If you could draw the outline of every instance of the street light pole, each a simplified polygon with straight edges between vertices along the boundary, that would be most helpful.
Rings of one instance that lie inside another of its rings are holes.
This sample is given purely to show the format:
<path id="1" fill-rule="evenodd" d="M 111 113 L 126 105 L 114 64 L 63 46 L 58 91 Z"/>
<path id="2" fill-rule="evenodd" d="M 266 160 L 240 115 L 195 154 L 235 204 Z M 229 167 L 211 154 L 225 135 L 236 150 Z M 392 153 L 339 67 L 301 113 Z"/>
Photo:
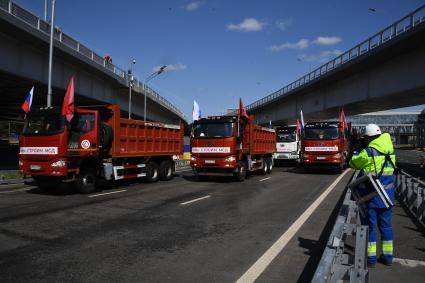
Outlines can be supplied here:
<path id="1" fill-rule="evenodd" d="M 45 0 L 44 3 L 44 21 L 47 22 L 48 12 L 48 0 Z"/>
<path id="2" fill-rule="evenodd" d="M 136 62 L 135 58 L 134 60 L 133 58 L 130 64 L 130 69 L 128 70 L 129 88 L 129 103 L 128 110 L 129 116 L 128 114 L 128 119 L 131 119 L 131 113 L 132 97 L 132 93 L 133 75 L 133 66 Z"/>
<path id="3" fill-rule="evenodd" d="M 50 38 L 49 57 L 49 61 L 48 80 L 48 86 L 47 103 L 47 107 L 51 107 L 52 93 L 52 85 L 51 87 L 52 81 L 52 70 L 53 50 L 54 28 L 55 8 L 55 0 L 52 0 L 51 22 L 50 25 L 51 25 L 50 32 Z"/>
<path id="4" fill-rule="evenodd" d="M 144 122 L 146 122 L 147 106 L 147 90 L 146 86 L 147 82 L 159 75 L 164 71 L 167 66 L 165 65 L 164 65 L 160 67 L 159 70 L 153 73 L 146 78 L 143 85 L 144 97 Z"/>

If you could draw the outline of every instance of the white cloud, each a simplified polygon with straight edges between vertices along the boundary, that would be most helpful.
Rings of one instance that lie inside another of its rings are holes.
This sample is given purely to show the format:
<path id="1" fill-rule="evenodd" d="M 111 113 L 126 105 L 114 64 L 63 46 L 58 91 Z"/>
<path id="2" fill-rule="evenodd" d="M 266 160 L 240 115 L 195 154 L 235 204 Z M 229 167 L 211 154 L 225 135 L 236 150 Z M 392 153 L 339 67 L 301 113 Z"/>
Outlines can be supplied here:
<path id="1" fill-rule="evenodd" d="M 333 50 L 326 50 L 317 55 L 312 55 L 302 54 L 298 56 L 298 60 L 308 62 L 314 62 L 325 63 L 329 61 L 337 56 L 341 55 L 343 53 L 341 50 L 335 49 Z"/>
<path id="2" fill-rule="evenodd" d="M 198 9 L 198 8 L 204 4 L 204 2 L 202 1 L 195 1 L 193 2 L 192 2 L 186 5 L 185 8 L 188 11 L 194 11 Z"/>
<path id="3" fill-rule="evenodd" d="M 326 46 L 333 45 L 340 43 L 342 40 L 342 39 L 336 36 L 318 36 L 313 42 L 314 44 Z"/>
<path id="4" fill-rule="evenodd" d="M 182 64 L 178 63 L 180 64 L 168 64 L 164 70 L 164 72 L 168 72 L 179 71 L 187 69 L 187 65 Z M 163 65 L 160 65 L 155 67 L 152 69 L 154 73 L 155 72 L 159 71 L 160 69 Z"/>
<path id="5" fill-rule="evenodd" d="M 274 45 L 267 48 L 269 50 L 277 52 L 280 51 L 287 49 L 295 49 L 302 50 L 308 48 L 310 43 L 309 40 L 305 39 L 300 39 L 298 42 L 292 43 L 287 42 L 280 45 Z"/>
<path id="6" fill-rule="evenodd" d="M 275 22 L 277 28 L 281 30 L 282 31 L 286 31 L 289 26 L 292 25 L 293 21 L 293 19 L 291 18 L 284 20 L 279 20 Z"/>
<path id="7" fill-rule="evenodd" d="M 247 32 L 259 31 L 263 29 L 263 28 L 266 24 L 265 22 L 261 22 L 258 20 L 254 18 L 245 18 L 241 23 L 237 24 L 229 24 L 227 25 L 227 29 L 231 30 L 235 30 Z"/>

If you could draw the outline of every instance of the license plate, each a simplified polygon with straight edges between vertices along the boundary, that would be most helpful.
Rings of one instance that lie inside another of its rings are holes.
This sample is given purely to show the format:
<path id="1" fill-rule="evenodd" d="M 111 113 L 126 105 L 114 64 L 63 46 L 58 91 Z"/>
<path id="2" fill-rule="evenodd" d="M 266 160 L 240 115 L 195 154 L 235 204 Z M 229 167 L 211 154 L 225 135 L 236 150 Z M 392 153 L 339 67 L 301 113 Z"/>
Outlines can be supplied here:
<path id="1" fill-rule="evenodd" d="M 321 156 L 317 157 L 317 160 L 325 160 L 327 158 L 325 157 L 319 157 Z"/>
<path id="2" fill-rule="evenodd" d="M 41 166 L 39 165 L 30 165 L 30 170 L 40 170 L 41 168 Z"/>
<path id="3" fill-rule="evenodd" d="M 215 160 L 205 160 L 205 164 L 215 164 Z"/>

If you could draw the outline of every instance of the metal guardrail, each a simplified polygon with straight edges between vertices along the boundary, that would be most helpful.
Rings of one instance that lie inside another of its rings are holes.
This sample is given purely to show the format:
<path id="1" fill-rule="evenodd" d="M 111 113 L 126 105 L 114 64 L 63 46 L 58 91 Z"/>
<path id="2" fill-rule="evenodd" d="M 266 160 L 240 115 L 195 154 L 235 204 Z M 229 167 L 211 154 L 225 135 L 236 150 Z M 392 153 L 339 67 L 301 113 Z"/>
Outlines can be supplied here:
<path id="1" fill-rule="evenodd" d="M 359 208 L 356 201 L 352 200 L 352 195 L 351 190 L 347 187 L 347 191 L 341 208 L 340 208 L 338 216 L 328 240 L 327 245 L 312 280 L 313 283 L 334 282 L 342 282 L 342 280 L 348 280 L 351 282 L 368 282 L 367 257 L 367 244 L 368 226 L 362 225 L 360 219 Z M 354 257 L 345 251 L 347 237 L 355 235 L 355 253 Z M 357 178 L 359 172 L 356 171 L 349 183 Z"/>
<path id="2" fill-rule="evenodd" d="M 387 42 L 392 40 L 407 31 L 414 28 L 425 21 L 425 4 L 408 15 L 390 25 L 390 26 L 384 29 L 332 60 L 324 64 L 315 70 L 271 94 L 246 106 L 247 111 L 260 107 L 273 101 L 281 97 L 286 96 L 303 86 L 318 79 L 324 75 L 363 55 Z"/>
<path id="3" fill-rule="evenodd" d="M 54 39 L 82 55 L 93 62 L 102 67 L 118 78 L 124 79 L 129 86 L 129 76 L 126 71 L 109 62 L 79 41 L 73 38 L 65 33 L 57 27 L 54 28 Z M 45 34 L 50 36 L 50 23 L 45 21 L 22 7 L 18 5 L 11 0 L 0 0 L 0 9 L 31 26 L 37 30 L 42 32 Z M 187 121 L 186 117 L 183 113 L 167 100 L 147 85 L 134 78 L 133 83 L 133 88 L 138 92 L 143 93 L 146 91 L 148 97 L 176 114 Z"/>
<path id="4" fill-rule="evenodd" d="M 412 214 L 416 216 L 417 220 L 425 227 L 425 183 L 403 171 L 402 171 L 397 175 L 396 182 L 396 191 L 398 198 L 399 202 L 401 202 L 409 209 Z"/>

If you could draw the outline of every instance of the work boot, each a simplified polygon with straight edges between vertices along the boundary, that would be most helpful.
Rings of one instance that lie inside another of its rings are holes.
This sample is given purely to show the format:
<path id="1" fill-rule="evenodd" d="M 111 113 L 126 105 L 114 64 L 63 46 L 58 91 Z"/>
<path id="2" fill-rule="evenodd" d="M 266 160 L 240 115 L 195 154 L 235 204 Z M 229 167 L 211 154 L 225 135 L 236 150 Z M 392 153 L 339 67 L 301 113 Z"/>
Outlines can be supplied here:
<path id="1" fill-rule="evenodd" d="M 393 260 L 391 259 L 386 258 L 385 256 L 381 255 L 380 258 L 380 263 L 381 261 L 384 265 L 388 266 L 392 266 L 393 262 Z"/>

